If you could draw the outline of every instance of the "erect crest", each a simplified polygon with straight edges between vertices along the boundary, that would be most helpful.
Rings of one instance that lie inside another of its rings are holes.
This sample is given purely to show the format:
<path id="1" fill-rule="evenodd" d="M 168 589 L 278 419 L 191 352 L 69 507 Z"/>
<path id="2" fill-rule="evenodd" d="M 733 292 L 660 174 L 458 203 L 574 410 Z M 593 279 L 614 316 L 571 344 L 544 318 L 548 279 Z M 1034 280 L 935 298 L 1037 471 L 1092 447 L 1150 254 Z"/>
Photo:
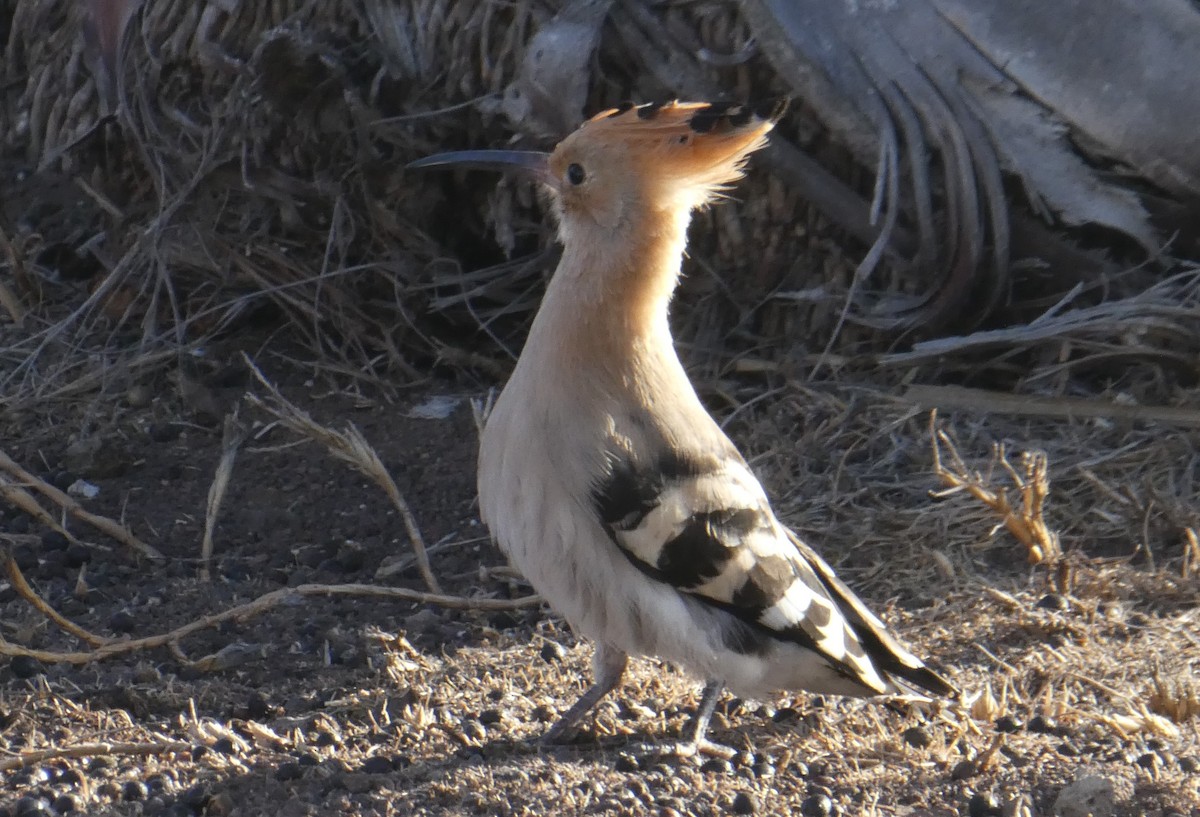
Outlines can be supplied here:
<path id="1" fill-rule="evenodd" d="M 630 160 L 643 166 L 646 173 L 666 180 L 687 183 L 711 190 L 738 179 L 745 157 L 765 144 L 766 136 L 783 112 L 785 104 L 775 102 L 766 111 L 735 103 L 704 103 L 671 101 L 637 105 L 629 103 L 601 112 L 587 121 L 562 143 L 618 145 Z"/>

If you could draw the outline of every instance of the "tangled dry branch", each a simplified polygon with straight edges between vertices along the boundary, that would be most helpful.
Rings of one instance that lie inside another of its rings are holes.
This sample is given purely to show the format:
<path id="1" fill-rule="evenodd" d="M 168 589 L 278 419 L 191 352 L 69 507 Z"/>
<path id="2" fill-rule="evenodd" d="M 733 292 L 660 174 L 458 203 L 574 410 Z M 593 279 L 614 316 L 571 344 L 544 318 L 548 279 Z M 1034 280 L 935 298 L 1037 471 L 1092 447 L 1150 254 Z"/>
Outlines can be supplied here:
<path id="1" fill-rule="evenodd" d="M 937 499 L 964 492 L 976 499 L 1001 519 L 999 526 L 1006 529 L 1025 547 L 1030 564 L 1046 564 L 1055 570 L 1054 581 L 1065 592 L 1069 583 L 1068 571 L 1061 569 L 1063 555 L 1058 534 L 1047 525 L 1044 518 L 1044 506 L 1050 491 L 1047 456 L 1040 452 L 1027 452 L 1021 455 L 1021 473 L 1010 463 L 1003 443 L 993 443 L 991 463 L 986 474 L 970 469 L 963 460 L 949 434 L 937 425 L 937 413 L 935 409 L 930 414 L 930 432 L 935 473 L 946 487 L 933 494 Z M 1019 499 L 1015 504 L 1010 497 L 1010 488 L 994 484 L 992 477 L 998 466 L 1009 477 Z M 943 463 L 943 446 L 950 459 L 950 468 Z"/>

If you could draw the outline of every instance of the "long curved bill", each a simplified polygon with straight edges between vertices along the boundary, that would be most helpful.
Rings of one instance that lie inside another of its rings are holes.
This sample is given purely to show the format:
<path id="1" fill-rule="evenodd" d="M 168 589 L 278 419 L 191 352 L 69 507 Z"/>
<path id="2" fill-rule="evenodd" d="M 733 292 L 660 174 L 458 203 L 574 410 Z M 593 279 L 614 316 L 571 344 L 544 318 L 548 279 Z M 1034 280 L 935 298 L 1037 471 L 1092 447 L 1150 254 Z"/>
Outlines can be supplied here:
<path id="1" fill-rule="evenodd" d="M 407 169 L 442 168 L 460 168 L 494 170 L 516 169 L 529 173 L 539 181 L 550 184 L 551 178 L 549 160 L 550 154 L 538 151 L 498 150 L 466 150 L 439 153 L 416 160 L 407 165 Z"/>

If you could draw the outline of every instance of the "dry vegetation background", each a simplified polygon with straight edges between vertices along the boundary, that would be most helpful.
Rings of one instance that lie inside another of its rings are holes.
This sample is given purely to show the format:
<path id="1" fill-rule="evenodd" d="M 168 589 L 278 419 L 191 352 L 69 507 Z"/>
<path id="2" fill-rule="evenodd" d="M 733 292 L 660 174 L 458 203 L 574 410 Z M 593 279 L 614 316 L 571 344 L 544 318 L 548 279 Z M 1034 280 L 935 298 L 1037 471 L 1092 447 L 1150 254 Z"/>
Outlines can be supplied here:
<path id="1" fill-rule="evenodd" d="M 536 192 L 518 181 L 404 173 L 405 161 L 439 149 L 506 145 L 547 147 L 570 126 L 521 96 L 529 41 L 563 4 L 552 2 L 150 2 L 132 18 L 121 60 L 110 71 L 83 33 L 84 3 L 20 0 L 1 9 L 0 154 L 0 546 L 7 576 L 0 597 L 0 814 L 533 814 L 556 813 L 1052 814 L 1200 814 L 1200 551 L 1196 502 L 1200 269 L 1184 258 L 1135 263 L 1096 234 L 1070 234 L 1075 260 L 1095 258 L 1094 276 L 1017 259 L 1010 298 L 984 322 L 880 331 L 846 308 L 863 246 L 804 202 L 771 156 L 755 164 L 737 199 L 699 217 L 675 318 L 681 351 L 704 397 L 750 456 L 785 519 L 813 542 L 890 622 L 968 691 L 963 706 L 794 699 L 722 703 L 713 737 L 747 749 L 732 765 L 666 759 L 647 749 L 680 729 L 697 690 L 668 668 L 644 661 L 578 745 L 544 752 L 528 742 L 581 688 L 589 655 L 486 545 L 472 509 L 475 423 L 469 403 L 503 381 L 557 253 Z M 582 89 L 585 109 L 679 94 L 671 75 L 742 98 L 787 93 L 761 57 L 742 53 L 748 34 L 734 2 L 625 3 L 602 28 Z M 869 199 L 872 180 L 799 100 L 778 130 Z M 864 286 L 897 295 L 926 288 L 918 273 L 888 264 Z"/>

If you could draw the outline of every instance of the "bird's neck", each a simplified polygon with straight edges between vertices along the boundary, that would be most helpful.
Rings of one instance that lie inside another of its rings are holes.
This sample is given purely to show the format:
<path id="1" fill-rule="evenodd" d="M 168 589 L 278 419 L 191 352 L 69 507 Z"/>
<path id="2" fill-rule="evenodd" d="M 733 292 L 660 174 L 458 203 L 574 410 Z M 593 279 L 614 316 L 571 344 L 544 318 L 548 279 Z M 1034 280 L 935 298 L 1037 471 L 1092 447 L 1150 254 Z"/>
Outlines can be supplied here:
<path id="1" fill-rule="evenodd" d="M 628 231 L 616 236 L 578 227 L 563 230 L 564 254 L 547 290 L 533 333 L 546 335 L 538 339 L 554 343 L 562 352 L 594 361 L 606 357 L 631 361 L 646 353 L 674 355 L 668 322 L 668 307 L 679 278 L 690 215 L 689 211 L 664 213 L 658 218 L 642 219 Z"/>

